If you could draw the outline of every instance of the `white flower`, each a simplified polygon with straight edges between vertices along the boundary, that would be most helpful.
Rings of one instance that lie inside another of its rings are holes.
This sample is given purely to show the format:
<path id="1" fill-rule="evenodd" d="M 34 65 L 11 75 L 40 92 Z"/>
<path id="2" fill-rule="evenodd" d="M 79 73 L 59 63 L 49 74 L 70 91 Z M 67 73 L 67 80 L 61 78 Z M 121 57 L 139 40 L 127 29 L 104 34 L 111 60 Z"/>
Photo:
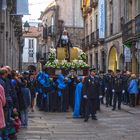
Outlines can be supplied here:
<path id="1" fill-rule="evenodd" d="M 67 63 L 67 60 L 63 59 L 65 60 L 62 60 L 61 64 L 63 65 Z"/>
<path id="2" fill-rule="evenodd" d="M 78 51 L 78 55 L 80 56 L 83 52 L 80 48 Z"/>
<path id="3" fill-rule="evenodd" d="M 74 64 L 78 64 L 78 60 L 76 59 L 74 60 L 73 61 Z"/>
<path id="4" fill-rule="evenodd" d="M 60 63 L 59 62 L 58 59 L 55 59 L 54 62 L 56 64 Z"/>
<path id="5" fill-rule="evenodd" d="M 50 48 L 50 53 L 52 53 L 56 54 L 56 49 L 54 48 Z"/>

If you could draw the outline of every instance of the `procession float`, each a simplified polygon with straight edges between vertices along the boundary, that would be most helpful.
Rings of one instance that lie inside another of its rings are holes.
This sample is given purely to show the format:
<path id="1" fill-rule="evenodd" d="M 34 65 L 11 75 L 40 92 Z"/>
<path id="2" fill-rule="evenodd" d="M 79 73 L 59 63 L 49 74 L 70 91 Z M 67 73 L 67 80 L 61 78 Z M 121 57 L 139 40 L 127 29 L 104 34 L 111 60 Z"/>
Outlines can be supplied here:
<path id="1" fill-rule="evenodd" d="M 73 47 L 68 36 L 67 31 L 63 31 L 63 34 L 61 35 L 56 48 L 51 47 L 48 56 L 48 60 L 46 64 L 45 63 L 45 68 L 47 69 L 49 74 L 52 76 L 53 76 L 57 75 L 61 73 L 65 75 L 69 74 L 70 69 L 71 70 L 74 70 L 76 74 L 80 76 L 84 76 L 88 75 L 89 65 L 86 63 L 87 57 L 86 53 L 78 47 Z"/>

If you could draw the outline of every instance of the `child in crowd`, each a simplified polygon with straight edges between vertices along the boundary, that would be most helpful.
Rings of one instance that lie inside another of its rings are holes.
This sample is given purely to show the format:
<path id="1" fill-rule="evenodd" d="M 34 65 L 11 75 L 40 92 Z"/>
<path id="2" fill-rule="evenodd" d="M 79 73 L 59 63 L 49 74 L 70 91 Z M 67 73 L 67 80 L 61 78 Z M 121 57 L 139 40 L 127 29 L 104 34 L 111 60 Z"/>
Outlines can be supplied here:
<path id="1" fill-rule="evenodd" d="M 21 125 L 21 121 L 20 120 L 19 115 L 16 108 L 14 108 L 13 111 L 12 118 L 11 119 L 12 123 L 10 124 L 12 124 L 9 131 L 9 138 L 15 140 L 17 139 L 17 134 L 19 131 Z"/>

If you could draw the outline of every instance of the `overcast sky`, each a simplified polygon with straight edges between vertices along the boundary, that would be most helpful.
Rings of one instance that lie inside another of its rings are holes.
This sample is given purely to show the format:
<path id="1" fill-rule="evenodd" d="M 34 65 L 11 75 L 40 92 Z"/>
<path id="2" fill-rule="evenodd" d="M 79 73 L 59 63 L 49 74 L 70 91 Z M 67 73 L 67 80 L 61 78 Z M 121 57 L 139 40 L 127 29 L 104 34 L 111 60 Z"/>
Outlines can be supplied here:
<path id="1" fill-rule="evenodd" d="M 43 11 L 44 11 L 48 4 L 49 4 L 53 1 L 55 0 L 28 0 L 29 2 L 29 14 L 31 15 L 25 16 L 23 17 L 23 21 L 29 20 L 27 21 L 32 20 L 37 20 L 40 16 L 40 12 Z"/>

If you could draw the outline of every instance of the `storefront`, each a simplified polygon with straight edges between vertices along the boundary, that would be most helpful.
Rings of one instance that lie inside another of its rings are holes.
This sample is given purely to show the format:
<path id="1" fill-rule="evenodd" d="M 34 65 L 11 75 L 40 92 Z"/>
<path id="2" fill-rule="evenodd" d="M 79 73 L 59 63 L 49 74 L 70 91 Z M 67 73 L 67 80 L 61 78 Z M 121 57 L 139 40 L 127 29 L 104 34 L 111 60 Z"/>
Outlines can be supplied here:
<path id="1" fill-rule="evenodd" d="M 115 72 L 118 67 L 118 62 L 117 49 L 114 47 L 113 46 L 110 50 L 108 60 L 108 67 L 109 69 L 114 71 Z"/>

